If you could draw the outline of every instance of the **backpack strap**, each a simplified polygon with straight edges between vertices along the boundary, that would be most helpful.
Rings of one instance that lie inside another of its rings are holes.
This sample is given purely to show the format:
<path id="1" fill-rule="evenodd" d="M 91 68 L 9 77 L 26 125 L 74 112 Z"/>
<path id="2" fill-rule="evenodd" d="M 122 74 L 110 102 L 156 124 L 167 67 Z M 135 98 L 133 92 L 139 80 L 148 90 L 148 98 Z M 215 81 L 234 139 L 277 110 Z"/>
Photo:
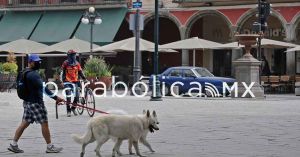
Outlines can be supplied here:
<path id="1" fill-rule="evenodd" d="M 29 90 L 27 80 L 27 74 L 33 70 L 25 70 L 22 77 L 25 84 L 26 90 L 27 88 L 29 93 Z"/>

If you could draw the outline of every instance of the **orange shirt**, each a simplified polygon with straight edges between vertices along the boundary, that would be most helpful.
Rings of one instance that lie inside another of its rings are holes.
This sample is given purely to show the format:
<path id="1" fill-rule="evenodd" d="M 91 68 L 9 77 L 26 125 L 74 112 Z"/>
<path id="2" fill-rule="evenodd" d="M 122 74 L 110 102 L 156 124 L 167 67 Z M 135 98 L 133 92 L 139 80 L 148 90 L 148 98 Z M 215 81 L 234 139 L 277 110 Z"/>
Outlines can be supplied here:
<path id="1" fill-rule="evenodd" d="M 65 61 L 62 66 L 62 69 L 65 70 L 65 80 L 63 81 L 68 82 L 77 82 L 79 81 L 78 72 L 82 70 L 82 69 L 79 63 L 77 62 L 76 61 L 76 65 L 72 66 L 68 65 L 68 63 L 69 62 Z"/>

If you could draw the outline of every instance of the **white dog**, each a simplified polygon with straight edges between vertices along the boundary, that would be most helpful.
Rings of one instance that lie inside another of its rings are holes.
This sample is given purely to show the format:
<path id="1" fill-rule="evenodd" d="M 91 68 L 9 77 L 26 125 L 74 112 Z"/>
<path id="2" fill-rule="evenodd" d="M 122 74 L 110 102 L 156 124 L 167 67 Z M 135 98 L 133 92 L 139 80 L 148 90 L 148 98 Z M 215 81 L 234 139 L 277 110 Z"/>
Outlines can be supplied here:
<path id="1" fill-rule="evenodd" d="M 148 130 L 144 130 L 143 134 L 140 139 L 139 142 L 140 142 L 148 148 L 151 152 L 155 152 L 152 148 L 150 144 L 146 139 L 147 135 L 149 131 L 153 133 L 155 129 L 151 125 Z M 107 112 L 111 114 L 117 114 L 124 115 L 128 114 L 124 111 L 120 110 L 112 110 Z M 128 144 L 128 146 L 129 154 L 133 155 L 132 149 L 133 141 L 129 140 L 128 141 L 129 146 Z M 157 125 L 159 124 L 156 112 L 154 111 L 153 110 L 152 117 L 153 119 Z M 146 111 L 144 110 L 143 109 L 143 114 L 141 114 L 136 116 L 142 117 L 146 115 Z M 119 151 L 121 150 L 116 150 L 119 155 L 121 155 L 123 154 Z M 118 139 L 113 138 L 112 137 L 113 141 L 117 142 Z"/>
<path id="2" fill-rule="evenodd" d="M 139 141 L 147 147 L 151 152 L 155 152 L 152 148 L 148 141 L 146 139 L 147 135 L 149 131 L 153 133 L 156 129 L 151 126 L 148 128 L 150 129 L 144 130 L 143 134 L 140 139 Z M 132 151 L 132 147 L 133 141 L 129 140 L 128 142 L 129 144 L 128 146 L 129 154 L 132 154 L 130 155 L 135 154 Z M 153 110 L 152 117 L 153 119 L 157 125 L 159 124 L 156 112 L 154 111 Z M 137 115 L 141 117 L 146 115 L 146 111 L 144 109 L 143 111 L 143 115 Z"/>
<path id="3" fill-rule="evenodd" d="M 94 118 L 90 119 L 88 123 L 88 129 L 86 133 L 81 137 L 78 135 L 73 134 L 72 137 L 77 143 L 82 144 L 82 151 L 80 156 L 83 157 L 85 152 L 85 147 L 90 143 L 97 141 L 97 145 L 95 151 L 97 156 L 101 157 L 100 152 L 100 147 L 111 138 L 115 138 L 118 140 L 114 146 L 112 154 L 113 157 L 115 156 L 115 153 L 121 154 L 119 150 L 121 144 L 123 140 L 127 139 L 131 141 L 136 151 L 136 154 L 142 157 L 138 147 L 138 142 L 144 134 L 146 130 L 159 130 L 154 117 L 156 117 L 156 113 L 151 116 L 149 110 L 148 110 L 144 116 L 120 115 L 115 115 L 111 114 L 99 116 Z"/>

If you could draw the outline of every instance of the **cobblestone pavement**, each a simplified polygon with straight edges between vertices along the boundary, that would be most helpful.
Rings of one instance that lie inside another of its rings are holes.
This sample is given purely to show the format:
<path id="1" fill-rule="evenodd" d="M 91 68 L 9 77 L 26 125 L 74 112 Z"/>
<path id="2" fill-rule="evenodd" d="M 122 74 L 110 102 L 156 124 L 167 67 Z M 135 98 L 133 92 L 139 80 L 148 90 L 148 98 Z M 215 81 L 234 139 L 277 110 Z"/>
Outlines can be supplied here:
<path id="1" fill-rule="evenodd" d="M 127 96 L 123 98 L 97 98 L 96 107 L 101 110 L 120 109 L 124 110 L 131 114 L 139 114 L 144 109 L 156 110 L 158 114 L 160 123 L 160 130 L 153 134 L 149 134 L 148 139 L 156 153 L 150 153 L 144 146 L 140 145 L 142 154 L 152 157 L 300 157 L 300 98 L 292 95 L 270 95 L 264 100 L 235 99 L 227 98 L 173 98 L 169 97 L 165 98 L 160 102 L 153 102 L 149 101 L 149 97 L 139 98 Z M 49 122 L 54 144 L 65 147 L 63 152 L 58 154 L 46 154 L 45 151 L 46 146 L 42 137 L 40 126 L 35 124 L 30 126 L 24 133 L 18 145 L 26 152 L 22 154 L 16 154 L 10 153 L 7 149 L 16 128 L 21 121 L 23 109 L 21 101 L 18 98 L 15 91 L 11 93 L 0 93 L 0 157 L 7 157 L 23 156 L 34 157 L 72 157 L 79 156 L 80 150 L 80 145 L 76 144 L 70 137 L 70 133 L 76 133 L 83 134 L 86 129 L 86 123 L 89 118 L 86 112 L 81 116 L 67 118 L 64 105 L 59 108 L 59 120 L 55 119 L 55 112 L 54 101 L 49 98 L 45 99 L 49 115 Z M 107 157 L 111 156 L 113 142 L 109 141 L 102 146 L 101 151 L 102 156 Z M 86 153 L 86 157 L 92 157 L 96 156 L 94 151 L 95 143 L 88 145 Z M 125 157 L 132 157 L 135 155 L 128 155 L 127 146 L 127 142 L 124 142 L 121 149 Z"/>

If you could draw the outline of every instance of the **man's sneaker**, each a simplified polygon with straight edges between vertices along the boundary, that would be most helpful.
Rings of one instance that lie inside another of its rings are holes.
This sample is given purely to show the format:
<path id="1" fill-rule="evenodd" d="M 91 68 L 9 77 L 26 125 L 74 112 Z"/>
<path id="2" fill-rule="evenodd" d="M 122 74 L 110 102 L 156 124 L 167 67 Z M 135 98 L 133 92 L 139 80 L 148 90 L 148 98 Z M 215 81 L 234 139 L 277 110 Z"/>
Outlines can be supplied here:
<path id="1" fill-rule="evenodd" d="M 13 146 L 11 143 L 10 146 L 9 145 L 8 150 L 13 152 L 16 153 L 24 153 L 24 151 L 19 148 L 18 145 Z"/>
<path id="2" fill-rule="evenodd" d="M 71 112 L 67 112 L 67 117 L 71 117 Z"/>
<path id="3" fill-rule="evenodd" d="M 72 109 L 73 114 L 76 116 L 78 115 L 75 109 Z"/>
<path id="4" fill-rule="evenodd" d="M 51 147 L 47 147 L 46 152 L 47 153 L 58 153 L 62 151 L 64 149 L 61 147 L 56 147 L 53 145 L 49 146 Z"/>

